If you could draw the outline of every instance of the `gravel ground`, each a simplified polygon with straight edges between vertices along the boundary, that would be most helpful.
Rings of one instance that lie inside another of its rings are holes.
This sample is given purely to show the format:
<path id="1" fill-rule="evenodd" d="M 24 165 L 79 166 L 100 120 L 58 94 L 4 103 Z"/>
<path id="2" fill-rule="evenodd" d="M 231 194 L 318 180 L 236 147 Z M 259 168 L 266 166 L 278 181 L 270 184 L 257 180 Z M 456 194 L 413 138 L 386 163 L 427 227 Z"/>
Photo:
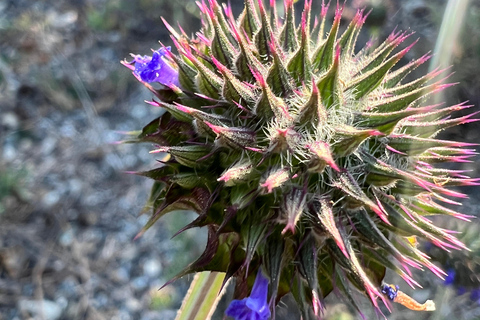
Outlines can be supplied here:
<path id="1" fill-rule="evenodd" d="M 150 181 L 126 174 L 125 170 L 147 169 L 156 161 L 148 154 L 149 146 L 117 145 L 111 143 L 124 138 L 118 131 L 136 130 L 162 111 L 149 107 L 142 101 L 152 98 L 119 63 L 131 51 L 148 51 L 158 37 L 139 23 L 153 24 L 148 17 L 127 29 L 120 27 L 120 22 L 134 23 L 133 18 L 122 20 L 129 7 L 124 3 L 118 3 L 120 7 L 108 8 L 113 3 L 104 1 L 59 3 L 20 1 L 0 1 L 1 44 L 0 71 L 2 76 L 0 100 L 1 109 L 0 120 L 0 195 L 1 199 L 0 250 L 0 319 L 172 319 L 188 286 L 188 279 L 179 281 L 159 292 L 161 286 L 201 250 L 202 236 L 190 231 L 178 240 L 170 241 L 175 227 L 160 223 L 137 241 L 132 240 L 146 221 L 146 216 L 137 217 L 149 193 Z M 183 221 L 193 218 L 185 213 Z M 191 246 L 185 254 L 185 246 Z"/>
<path id="2" fill-rule="evenodd" d="M 193 216 L 187 213 L 181 214 L 181 218 L 168 217 L 136 241 L 132 241 L 146 221 L 146 216 L 138 216 L 149 193 L 150 181 L 123 172 L 150 168 L 155 160 L 148 152 L 150 146 L 120 145 L 113 143 L 125 137 L 119 133 L 138 129 L 161 112 L 142 102 L 152 96 L 118 63 L 131 52 L 146 54 L 158 39 L 168 43 L 166 31 L 160 23 L 159 16 L 165 16 L 170 21 L 181 21 L 188 34 L 198 28 L 194 2 L 153 0 L 131 1 L 95 0 L 61 1 L 0 0 L 0 320 L 29 319 L 61 320 L 92 319 L 173 319 L 188 286 L 189 279 L 182 279 L 158 292 L 159 287 L 202 251 L 206 235 L 202 232 L 191 230 L 173 240 L 169 238 Z M 469 87 L 459 91 L 462 99 L 478 100 L 478 95 Z M 480 141 L 478 130 L 456 132 L 471 141 Z M 473 211 L 478 208 L 479 196 L 465 206 Z M 349 319 L 343 307 L 335 307 L 331 313 L 339 312 Z M 289 311 L 285 304 L 280 312 L 286 319 Z M 478 165 L 472 164 L 469 168 L 478 174 Z M 401 314 L 394 319 L 412 319 Z"/>

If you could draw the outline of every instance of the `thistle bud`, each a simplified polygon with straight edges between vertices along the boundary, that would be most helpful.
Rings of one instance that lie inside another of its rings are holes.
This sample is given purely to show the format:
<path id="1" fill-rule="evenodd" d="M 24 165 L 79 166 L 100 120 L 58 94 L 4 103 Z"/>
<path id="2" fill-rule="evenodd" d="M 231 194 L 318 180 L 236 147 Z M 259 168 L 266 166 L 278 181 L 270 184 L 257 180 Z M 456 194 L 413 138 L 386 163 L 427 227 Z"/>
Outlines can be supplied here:
<path id="1" fill-rule="evenodd" d="M 184 228 L 208 226 L 209 238 L 204 254 L 179 275 L 207 270 L 224 272 L 235 279 L 237 296 L 226 311 L 236 319 L 268 319 L 282 296 L 292 292 L 304 317 L 308 318 L 311 310 L 318 316 L 323 308 L 323 299 L 333 291 L 342 295 L 361 313 L 351 289 L 358 289 L 378 312 L 380 300 L 388 307 L 391 300 L 417 310 L 432 310 L 433 303 L 423 305 L 406 297 L 398 288 L 384 285 L 383 278 L 388 268 L 412 286 L 420 286 L 408 269 L 425 267 L 440 277 L 446 275 L 410 240 L 419 238 L 445 250 L 466 249 L 453 232 L 437 227 L 426 215 L 444 215 L 468 221 L 471 216 L 451 209 L 466 195 L 449 187 L 476 186 L 480 181 L 443 163 L 470 162 L 476 153 L 471 144 L 435 138 L 439 131 L 478 120 L 473 113 L 457 117 L 455 113 L 472 107 L 464 103 L 454 106 L 422 105 L 426 97 L 449 87 L 437 70 L 417 79 L 406 80 L 409 73 L 430 58 L 429 53 L 398 68 L 398 63 L 416 42 L 409 42 L 412 32 L 394 32 L 375 49 L 372 41 L 358 52 L 356 42 L 367 15 L 359 9 L 348 24 L 341 26 L 343 7 L 337 4 L 333 21 L 326 24 L 328 7 L 322 0 L 321 10 L 312 29 L 312 1 L 306 0 L 300 23 L 295 21 L 294 0 L 285 0 L 285 17 L 279 20 L 273 0 L 267 8 L 262 0 L 245 0 L 245 8 L 237 20 L 228 5 L 224 8 L 215 0 L 198 2 L 203 28 L 192 38 L 166 24 L 176 48 L 160 48 L 149 57 L 135 55 L 131 63 L 123 62 L 156 97 L 150 104 L 164 108 L 165 114 L 149 123 L 134 141 L 161 144 L 151 153 L 168 153 L 169 157 L 161 158 L 162 167 L 139 173 L 156 180 L 147 207 L 153 207 L 152 216 L 142 233 L 167 212 L 186 209 L 196 211 L 200 216 Z M 164 85 L 159 91 L 152 82 Z M 405 41 L 405 49 L 397 49 Z"/>

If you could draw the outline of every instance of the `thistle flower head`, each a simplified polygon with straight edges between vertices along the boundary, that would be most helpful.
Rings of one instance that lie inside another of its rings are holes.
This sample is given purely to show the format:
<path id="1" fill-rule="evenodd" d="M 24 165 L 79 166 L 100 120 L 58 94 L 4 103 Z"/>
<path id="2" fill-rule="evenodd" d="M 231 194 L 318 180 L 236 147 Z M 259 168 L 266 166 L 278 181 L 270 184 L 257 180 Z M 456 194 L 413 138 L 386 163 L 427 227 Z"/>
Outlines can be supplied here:
<path id="1" fill-rule="evenodd" d="M 358 51 L 355 43 L 367 15 L 360 9 L 340 34 L 342 7 L 337 6 L 331 29 L 326 31 L 327 6 L 323 5 L 317 24 L 312 24 L 311 1 L 306 1 L 300 24 L 295 22 L 294 1 L 285 1 L 285 18 L 280 21 L 274 7 L 266 7 L 261 0 L 245 0 L 245 8 L 238 18 L 215 0 L 199 3 L 203 27 L 192 39 L 168 25 L 176 51 L 156 50 L 151 58 L 136 56 L 131 64 L 126 63 L 157 98 L 151 104 L 164 108 L 165 113 L 147 125 L 135 141 L 156 143 L 155 152 L 168 153 L 170 157 L 154 170 L 139 173 L 155 180 L 148 206 L 152 208 L 152 215 L 142 233 L 165 214 L 181 210 L 194 210 L 199 217 L 184 228 L 207 227 L 210 233 L 204 254 L 178 275 L 207 270 L 226 272 L 227 278 L 236 277 L 236 297 L 247 297 L 247 279 L 254 270 L 264 269 L 270 280 L 268 298 L 265 279 L 260 270 L 251 295 L 245 300 L 235 300 L 227 313 L 239 315 L 257 311 L 267 318 L 266 299 L 275 302 L 291 291 L 306 316 L 306 303 L 317 315 L 322 312 L 324 298 L 333 291 L 339 292 L 358 309 L 350 288 L 356 288 L 369 298 L 374 308 L 379 308 L 379 300 L 388 305 L 398 290 L 381 285 L 387 268 L 393 270 L 411 286 L 420 285 L 412 278 L 410 268 L 427 268 L 442 278 L 446 275 L 416 246 L 416 239 L 424 239 L 445 250 L 466 248 L 451 232 L 435 226 L 428 215 L 449 215 L 466 221 L 471 217 L 449 208 L 465 195 L 449 187 L 478 185 L 479 180 L 441 166 L 449 162 L 466 162 L 475 154 L 471 144 L 437 139 L 435 134 L 450 127 L 475 121 L 474 114 L 456 118 L 454 112 L 471 107 L 465 104 L 448 107 L 440 105 L 423 105 L 428 96 L 448 87 L 435 71 L 412 81 L 404 81 L 407 74 L 429 59 L 428 55 L 396 67 L 415 42 L 402 49 L 396 48 L 410 37 L 410 32 L 394 32 L 375 49 L 370 43 Z M 168 87 L 157 91 L 148 82 L 162 83 Z"/>

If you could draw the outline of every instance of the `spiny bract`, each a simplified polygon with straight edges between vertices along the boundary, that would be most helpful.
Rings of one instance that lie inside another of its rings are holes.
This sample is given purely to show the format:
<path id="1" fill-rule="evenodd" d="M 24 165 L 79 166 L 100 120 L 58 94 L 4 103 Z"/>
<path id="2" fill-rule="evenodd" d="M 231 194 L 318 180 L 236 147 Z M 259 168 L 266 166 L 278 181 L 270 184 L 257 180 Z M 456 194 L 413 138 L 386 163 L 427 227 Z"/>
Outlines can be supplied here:
<path id="1" fill-rule="evenodd" d="M 441 84 L 440 72 L 433 72 L 407 83 L 402 82 L 408 73 L 429 59 L 426 55 L 395 70 L 391 70 L 409 50 L 413 44 L 402 50 L 394 50 L 412 34 L 395 32 L 376 48 L 369 44 L 357 52 L 354 45 L 367 15 L 360 9 L 342 34 L 338 34 L 343 7 L 337 6 L 331 30 L 324 32 L 327 6 L 323 5 L 319 19 L 311 20 L 311 0 L 306 2 L 299 26 L 295 21 L 293 0 L 285 0 L 285 18 L 278 20 L 274 0 L 267 9 L 261 1 L 246 0 L 243 13 L 235 20 L 230 7 L 210 0 L 199 4 L 203 26 L 194 39 L 168 25 L 177 54 L 165 47 L 154 53 L 155 59 L 137 56 L 132 63 L 124 62 L 156 97 L 151 104 L 165 109 L 165 113 L 147 125 L 134 141 L 155 143 L 159 146 L 152 152 L 169 154 L 160 167 L 141 174 L 156 180 L 147 207 L 154 211 L 142 233 L 168 212 L 193 209 L 199 217 L 183 229 L 207 226 L 209 231 L 207 247 L 202 256 L 178 275 L 207 270 L 226 272 L 227 278 L 236 277 L 236 298 L 246 297 L 249 292 L 247 278 L 253 279 L 261 267 L 270 280 L 269 296 L 271 309 L 285 293 L 292 292 L 302 312 L 319 314 L 323 307 L 323 298 L 336 288 L 358 309 L 351 290 L 352 286 L 364 293 L 376 308 L 380 299 L 389 307 L 381 288 L 386 268 L 396 271 L 411 287 L 419 284 L 411 277 L 410 268 L 427 268 L 441 277 L 446 274 L 415 246 L 415 237 L 420 237 L 444 249 L 466 248 L 451 232 L 434 226 L 427 216 L 441 214 L 467 220 L 468 216 L 447 208 L 441 203 L 456 204 L 451 198 L 466 196 L 446 187 L 476 185 L 479 180 L 467 177 L 463 172 L 434 167 L 437 163 L 464 162 L 475 153 L 470 144 L 436 139 L 434 135 L 446 128 L 474 121 L 471 115 L 455 118 L 450 115 L 469 106 L 464 104 L 447 107 L 439 105 L 421 106 L 427 96 L 449 86 Z M 164 85 L 157 89 L 149 83 L 150 79 Z M 172 79 L 172 70 L 176 70 L 178 79 Z"/>

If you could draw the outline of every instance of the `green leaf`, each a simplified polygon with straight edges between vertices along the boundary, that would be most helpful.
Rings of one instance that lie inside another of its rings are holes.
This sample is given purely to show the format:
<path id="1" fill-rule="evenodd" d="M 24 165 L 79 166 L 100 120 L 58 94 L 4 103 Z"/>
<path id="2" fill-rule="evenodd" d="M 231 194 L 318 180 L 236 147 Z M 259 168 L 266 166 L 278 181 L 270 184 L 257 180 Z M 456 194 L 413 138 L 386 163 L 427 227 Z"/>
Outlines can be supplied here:
<path id="1" fill-rule="evenodd" d="M 258 53 L 260 58 L 263 63 L 271 62 L 272 58 L 271 53 L 270 44 L 274 43 L 275 37 L 270 24 L 269 19 L 262 1 L 259 1 L 258 4 L 259 4 L 261 24 L 260 30 L 256 34 L 254 39 L 256 48 L 258 49 Z"/>
<path id="2" fill-rule="evenodd" d="M 287 119 L 292 119 L 288 111 L 288 108 L 283 99 L 276 97 L 263 77 L 260 73 L 254 72 L 254 75 L 262 90 L 262 94 L 255 107 L 254 111 L 257 116 L 263 121 L 269 120 L 273 115 L 277 119 L 279 123 Z"/>
<path id="3" fill-rule="evenodd" d="M 319 287 L 321 291 L 322 297 L 325 298 L 333 291 L 333 280 L 335 261 L 331 256 L 326 250 L 321 250 L 318 254 L 318 279 Z"/>
<path id="4" fill-rule="evenodd" d="M 357 150 L 360 145 L 367 139 L 374 136 L 382 135 L 382 132 L 372 129 L 367 129 L 363 130 L 348 126 L 338 126 L 334 135 L 334 142 L 331 147 L 335 156 L 340 157 L 348 156 Z"/>
<path id="5" fill-rule="evenodd" d="M 208 206 L 208 201 L 211 195 L 206 189 L 198 188 L 193 189 L 189 194 L 185 194 L 185 190 L 179 186 L 177 187 L 170 187 L 166 192 L 156 193 L 157 197 L 155 200 L 155 204 L 160 201 L 160 206 L 154 207 L 155 211 L 140 232 L 136 237 L 137 238 L 147 231 L 158 219 L 168 213 L 181 210 L 192 210 L 200 215 L 204 213 Z"/>
<path id="6" fill-rule="evenodd" d="M 256 13 L 254 1 L 252 0 L 245 0 L 245 6 L 244 10 L 240 16 L 241 29 L 244 30 L 247 35 L 250 39 L 253 39 L 254 34 L 259 30 L 260 26 L 260 22 Z"/>
<path id="7" fill-rule="evenodd" d="M 282 270 L 282 263 L 284 255 L 289 251 L 285 251 L 285 243 L 282 236 L 279 228 L 275 228 L 277 229 L 267 238 L 265 248 L 265 254 L 263 260 L 265 267 L 270 278 L 270 290 L 272 299 L 275 300 L 279 292 L 279 287 Z"/>
<path id="8" fill-rule="evenodd" d="M 138 175 L 143 176 L 158 181 L 163 181 L 167 180 L 178 171 L 178 164 L 169 164 L 150 170 L 146 171 L 130 172 Z"/>
<path id="9" fill-rule="evenodd" d="M 403 123 L 402 128 L 402 133 L 414 135 L 422 138 L 426 138 L 431 137 L 435 135 L 439 132 L 450 127 L 457 126 L 457 125 L 480 121 L 480 119 L 470 119 L 474 116 L 480 112 L 476 112 L 471 114 L 461 117 L 450 119 L 444 119 L 436 121 L 424 122 L 407 122 Z"/>
<path id="10" fill-rule="evenodd" d="M 414 70 L 419 66 L 430 59 L 431 55 L 428 53 L 417 59 L 410 62 L 401 68 L 398 69 L 388 74 L 384 83 L 384 87 L 387 88 L 392 88 L 398 85 L 408 74 Z"/>
<path id="11" fill-rule="evenodd" d="M 342 101 L 342 94 L 338 78 L 339 74 L 339 55 L 340 51 L 337 49 L 337 53 L 334 59 L 333 63 L 326 73 L 318 80 L 316 84 L 321 96 L 324 106 L 328 109 L 335 106 L 337 108 L 341 105 Z"/>
<path id="12" fill-rule="evenodd" d="M 348 253 L 346 250 L 341 233 L 338 227 L 334 217 L 332 205 L 325 199 L 321 199 L 317 204 L 318 208 L 316 214 L 322 227 L 322 231 L 326 230 L 331 239 L 333 239 L 338 247 L 345 256 L 348 257 Z"/>
<path id="13" fill-rule="evenodd" d="M 339 7 L 337 7 L 333 24 L 331 28 L 328 36 L 326 40 L 318 47 L 313 55 L 312 63 L 313 69 L 316 73 L 325 71 L 331 69 L 334 62 L 335 50 L 339 51 L 336 47 L 336 40 L 340 22 L 342 13 L 342 9 Z"/>
<path id="14" fill-rule="evenodd" d="M 412 204 L 409 209 L 415 211 L 417 214 L 425 216 L 434 215 L 447 215 L 455 217 L 464 220 L 469 221 L 475 216 L 466 215 L 450 209 L 440 205 L 431 200 L 430 201 L 424 200 L 420 200 L 416 198 L 411 199 Z"/>
<path id="15" fill-rule="evenodd" d="M 242 227 L 240 231 L 241 235 L 241 238 L 245 240 L 244 247 L 246 254 L 245 261 L 244 263 L 248 271 L 251 262 L 254 256 L 257 251 L 258 246 L 265 240 L 265 234 L 267 230 L 267 224 L 261 222 L 258 216 L 257 219 L 253 218 L 248 221 L 242 222 Z"/>
<path id="16" fill-rule="evenodd" d="M 310 300 L 306 293 L 307 289 L 304 283 L 303 279 L 301 279 L 298 273 L 295 273 L 290 281 L 290 290 L 300 310 L 301 316 L 302 314 L 302 319 L 308 320 L 312 320 L 314 319 L 311 314 Z"/>
<path id="17" fill-rule="evenodd" d="M 225 273 L 219 272 L 211 272 L 208 271 L 196 273 L 188 291 L 183 301 L 180 309 L 177 313 L 175 320 L 205 320 L 210 319 L 223 295 L 222 287 L 225 276 Z"/>
<path id="18" fill-rule="evenodd" d="M 285 58 L 281 49 L 280 50 L 274 42 L 269 43 L 270 47 L 271 54 L 273 58 L 273 62 L 268 72 L 267 78 L 266 80 L 272 91 L 275 95 L 284 97 L 291 93 L 293 89 L 292 87 L 290 74 L 284 64 Z"/>
<path id="19" fill-rule="evenodd" d="M 233 31 L 237 40 L 239 44 L 240 52 L 238 56 L 235 64 L 241 80 L 250 82 L 255 79 L 252 70 L 261 74 L 263 74 L 266 72 L 265 68 L 262 64 L 257 57 L 259 52 L 254 51 L 255 49 L 248 39 L 245 38 L 245 35 L 241 34 L 237 29 L 233 28 Z"/>
<path id="20" fill-rule="evenodd" d="M 394 112 L 378 113 L 380 112 L 361 112 L 355 114 L 354 122 L 356 127 L 365 128 L 370 128 L 375 129 L 383 133 L 387 134 L 391 134 L 395 128 L 398 122 L 412 115 L 420 114 L 428 112 L 432 110 L 436 106 L 425 106 L 427 107 L 415 108 L 411 108 Z"/>
<path id="21" fill-rule="evenodd" d="M 373 103 L 371 106 L 371 110 L 377 112 L 383 113 L 394 112 L 406 109 L 408 107 L 415 101 L 432 93 L 436 90 L 440 89 L 439 85 L 434 83 L 430 85 L 419 88 L 410 92 L 382 99 L 380 99 L 378 103 Z"/>
<path id="22" fill-rule="evenodd" d="M 311 233 L 307 233 L 301 242 L 297 259 L 299 260 L 297 267 L 301 274 L 308 284 L 308 288 L 311 294 L 311 303 L 315 316 L 319 317 L 323 308 L 324 308 L 320 299 L 318 283 L 318 269 L 317 265 L 318 261 L 317 251 L 318 253 L 317 244 L 315 239 Z"/>
<path id="23" fill-rule="evenodd" d="M 222 93 L 223 97 L 228 101 L 233 102 L 237 102 L 243 105 L 252 105 L 255 100 L 255 96 L 253 90 L 249 87 L 237 79 L 233 73 L 225 66 L 220 63 L 220 62 L 213 58 L 213 61 L 215 65 L 222 74 L 224 78 L 224 85 Z"/>
<path id="24" fill-rule="evenodd" d="M 289 62 L 287 64 L 287 68 L 289 72 L 291 77 L 295 80 L 295 84 L 298 88 L 303 85 L 309 85 L 309 82 L 312 76 L 312 66 L 310 60 L 309 53 L 310 49 L 309 42 L 310 40 L 307 25 L 306 27 L 305 14 L 302 18 L 301 35 L 301 44 L 293 55 Z"/>
<path id="25" fill-rule="evenodd" d="M 348 279 L 344 272 L 340 267 L 336 266 L 335 269 L 335 284 L 336 286 L 339 290 L 342 295 L 346 298 L 347 302 L 351 304 L 361 316 L 363 320 L 364 319 L 365 319 L 361 311 L 362 308 L 357 303 L 358 299 L 355 298 L 349 284 L 348 285 L 347 279 Z"/>
<path id="26" fill-rule="evenodd" d="M 455 141 L 441 140 L 436 139 L 422 138 L 413 136 L 405 135 L 390 135 L 387 139 L 387 145 L 400 152 L 406 154 L 410 156 L 415 156 L 419 155 L 432 148 L 445 147 L 462 147 L 472 145 L 470 144 L 466 144 Z"/>
<path id="27" fill-rule="evenodd" d="M 400 32 L 396 33 L 396 35 L 394 32 L 387 38 L 388 39 L 375 49 L 372 53 L 367 56 L 367 60 L 364 63 L 365 65 L 357 75 L 365 74 L 372 70 L 376 68 L 385 61 L 385 60 L 396 47 L 411 35 L 405 32 L 400 34 Z"/>
<path id="28" fill-rule="evenodd" d="M 201 61 L 196 57 L 192 53 L 190 48 L 186 46 L 183 50 L 182 54 L 194 65 L 198 72 L 195 79 L 197 87 L 199 91 L 212 99 L 219 99 L 219 94 L 223 86 L 223 80 Z"/>
<path id="29" fill-rule="evenodd" d="M 191 92 L 195 92 L 196 86 L 194 80 L 197 74 L 197 72 L 194 67 L 192 63 L 182 57 L 177 56 L 172 54 L 171 56 L 178 68 L 178 73 L 179 73 L 178 77 L 180 85 L 183 90 Z M 179 44 L 175 40 L 175 44 L 180 52 Z"/>
<path id="30" fill-rule="evenodd" d="M 380 85 L 387 74 L 392 67 L 408 52 L 415 43 L 414 43 L 398 53 L 393 56 L 373 69 L 357 77 L 353 78 L 352 83 L 350 83 L 346 90 L 351 90 L 357 100 L 362 98 L 374 90 Z"/>
<path id="31" fill-rule="evenodd" d="M 173 156 L 177 162 L 187 167 L 192 168 L 198 167 L 207 166 L 211 163 L 212 159 L 210 156 L 206 159 L 201 159 L 207 156 L 211 151 L 211 147 L 203 145 L 189 145 L 185 146 L 160 147 L 157 149 L 150 152 L 152 153 L 167 152 Z"/>
<path id="32" fill-rule="evenodd" d="M 290 0 L 285 2 L 285 15 L 284 20 L 283 27 L 280 33 L 280 43 L 282 44 L 283 48 L 287 53 L 295 51 L 298 45 L 296 36 L 296 32 L 294 6 L 294 1 Z"/>
<path id="33" fill-rule="evenodd" d="M 353 209 L 357 209 L 364 206 L 369 209 L 373 211 L 384 221 L 388 223 L 388 221 L 385 213 L 380 206 L 376 204 L 373 200 L 369 198 L 355 179 L 349 173 L 345 172 L 346 173 L 341 173 L 335 181 L 333 181 L 333 185 L 347 194 L 354 201 L 347 201 L 348 205 Z"/>
<path id="34" fill-rule="evenodd" d="M 313 82 L 312 91 L 310 97 L 306 104 L 300 109 L 299 114 L 296 120 L 296 124 L 300 126 L 303 125 L 312 126 L 312 129 L 316 129 L 319 126 L 326 124 L 327 118 L 327 111 L 321 101 L 320 95 L 317 86 Z"/>
<path id="35" fill-rule="evenodd" d="M 386 95 L 399 95 L 407 93 L 422 87 L 424 85 L 431 80 L 441 73 L 443 70 L 439 71 L 441 72 L 435 71 L 433 71 L 419 78 L 402 85 L 398 85 L 394 87 L 389 90 L 385 90 L 384 93 Z"/>
<path id="36" fill-rule="evenodd" d="M 401 262 L 405 262 L 406 258 L 396 248 L 388 239 L 387 236 L 382 233 L 375 222 L 372 219 L 365 210 L 360 210 L 354 214 L 352 218 L 355 222 L 355 228 L 365 239 L 367 241 L 373 245 L 381 247 L 383 249 Z"/>
<path id="37" fill-rule="evenodd" d="M 233 37 L 231 34 L 230 30 L 223 30 L 218 20 L 219 19 L 225 20 L 223 14 L 219 14 L 211 17 L 214 28 L 214 36 L 211 45 L 212 55 L 222 63 L 230 68 L 234 67 L 234 61 L 236 54 L 234 47 L 230 41 L 234 41 Z M 220 10 L 217 3 L 213 1 L 215 11 Z M 230 37 L 230 40 L 227 36 L 227 33 Z"/>
<path id="38" fill-rule="evenodd" d="M 348 26 L 341 36 L 338 41 L 338 46 L 343 49 L 342 56 L 346 57 L 347 59 L 351 58 L 355 49 L 355 44 L 359 33 L 361 29 L 364 22 L 363 10 L 358 10 Z"/>

